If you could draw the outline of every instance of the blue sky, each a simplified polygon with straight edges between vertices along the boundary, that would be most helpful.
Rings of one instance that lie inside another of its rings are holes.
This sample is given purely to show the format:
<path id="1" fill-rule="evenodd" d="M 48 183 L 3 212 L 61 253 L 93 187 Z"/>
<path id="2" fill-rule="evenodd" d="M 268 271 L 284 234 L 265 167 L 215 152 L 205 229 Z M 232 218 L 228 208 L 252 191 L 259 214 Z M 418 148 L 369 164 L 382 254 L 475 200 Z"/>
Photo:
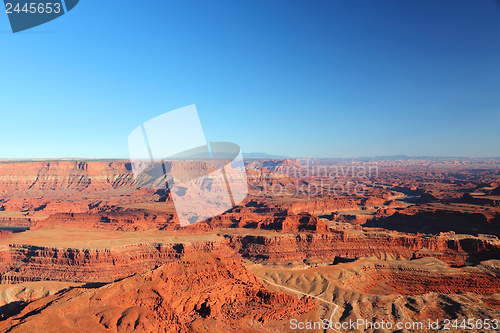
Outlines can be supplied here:
<path id="1" fill-rule="evenodd" d="M 0 158 L 122 158 L 128 156 L 127 137 L 140 124 L 165 112 L 195 103 L 208 140 L 238 142 L 244 152 L 261 152 L 300 157 L 348 157 L 381 155 L 500 156 L 500 1 L 433 1 L 239 0 L 217 1 L 112 0 L 84 1 L 69 13 L 51 22 L 28 31 L 12 34 L 6 14 L 0 14 L 0 74 L 0 110 L 2 117 Z"/>

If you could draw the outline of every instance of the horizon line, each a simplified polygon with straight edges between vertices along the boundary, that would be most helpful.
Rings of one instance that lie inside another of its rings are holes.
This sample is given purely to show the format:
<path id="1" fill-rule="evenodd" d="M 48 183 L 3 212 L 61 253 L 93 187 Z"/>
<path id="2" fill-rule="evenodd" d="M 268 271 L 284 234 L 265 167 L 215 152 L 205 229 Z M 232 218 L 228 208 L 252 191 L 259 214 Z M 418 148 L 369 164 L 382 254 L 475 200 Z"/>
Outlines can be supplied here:
<path id="1" fill-rule="evenodd" d="M 484 159 L 500 159 L 500 156 L 479 156 L 475 157 L 463 156 L 428 155 L 384 155 L 368 156 L 346 157 L 298 157 L 280 156 L 271 154 L 267 154 L 270 156 L 254 157 L 247 157 L 243 156 L 244 159 L 257 160 L 295 160 L 299 159 L 320 160 L 336 159 L 345 160 L 368 159 L 396 159 L 394 160 L 403 159 L 461 159 L 465 160 Z M 110 161 L 130 161 L 130 158 L 112 157 L 100 157 L 96 158 L 90 157 L 42 157 L 38 158 L 0 158 L 0 161 Z M 244 152 L 243 155 L 247 155 Z M 248 154 L 254 154 L 253 152 Z"/>

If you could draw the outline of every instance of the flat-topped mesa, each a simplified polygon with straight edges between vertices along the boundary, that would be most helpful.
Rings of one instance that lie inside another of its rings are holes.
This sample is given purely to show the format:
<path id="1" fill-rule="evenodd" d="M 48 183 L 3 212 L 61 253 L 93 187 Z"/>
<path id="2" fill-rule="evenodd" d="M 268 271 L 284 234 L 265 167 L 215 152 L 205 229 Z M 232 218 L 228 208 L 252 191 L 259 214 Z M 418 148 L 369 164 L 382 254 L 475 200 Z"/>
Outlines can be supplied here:
<path id="1" fill-rule="evenodd" d="M 149 211 L 138 211 L 101 212 L 97 213 L 64 213 L 54 214 L 43 220 L 37 222 L 32 229 L 35 230 L 57 225 L 66 227 L 89 228 L 94 228 L 110 230 L 135 231 L 144 230 L 151 228 L 164 229 L 168 227 L 179 228 L 178 224 L 175 225 L 174 218 L 174 214 L 149 212 Z"/>
<path id="2" fill-rule="evenodd" d="M 282 205 L 281 208 L 288 209 L 291 213 L 296 214 L 306 212 L 313 214 L 317 214 L 330 213 L 334 211 L 341 210 L 353 210 L 361 208 L 361 203 L 359 199 L 330 198 L 326 198 L 324 199 L 320 199 L 304 201 L 298 201 L 287 204 Z"/>

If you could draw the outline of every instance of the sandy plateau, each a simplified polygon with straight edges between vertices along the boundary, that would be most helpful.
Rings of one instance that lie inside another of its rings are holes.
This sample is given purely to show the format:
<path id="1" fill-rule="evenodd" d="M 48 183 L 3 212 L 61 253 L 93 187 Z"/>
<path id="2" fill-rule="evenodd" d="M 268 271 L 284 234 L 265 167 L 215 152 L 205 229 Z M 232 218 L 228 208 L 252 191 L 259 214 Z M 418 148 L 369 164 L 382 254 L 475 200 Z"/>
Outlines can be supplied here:
<path id="1" fill-rule="evenodd" d="M 147 173 L 134 180 L 130 166 L 126 161 L 30 161 L 0 162 L 0 332 L 291 332 L 290 322 L 313 322 L 325 319 L 340 323 L 362 319 L 396 322 L 466 319 L 500 320 L 500 161 L 483 159 L 471 160 L 446 159 L 422 160 L 403 159 L 399 160 L 247 160 L 249 195 L 241 204 L 221 215 L 183 228 L 178 223 L 169 191 L 154 189 L 162 181 Z M 468 332 L 472 330 L 458 327 L 451 331 Z M 334 331 L 366 331 L 348 328 Z"/>

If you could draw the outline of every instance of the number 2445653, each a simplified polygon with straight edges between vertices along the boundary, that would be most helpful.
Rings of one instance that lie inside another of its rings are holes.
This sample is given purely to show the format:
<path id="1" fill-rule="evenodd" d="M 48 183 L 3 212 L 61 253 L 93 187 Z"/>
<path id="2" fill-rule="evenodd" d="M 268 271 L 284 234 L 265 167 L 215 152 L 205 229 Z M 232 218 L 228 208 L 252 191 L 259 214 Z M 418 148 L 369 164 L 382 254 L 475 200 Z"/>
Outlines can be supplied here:
<path id="1" fill-rule="evenodd" d="M 34 13 L 42 14 L 44 13 L 49 14 L 53 13 L 57 14 L 61 12 L 61 3 L 26 3 L 21 7 L 18 2 L 15 6 L 11 3 L 6 3 L 6 14 L 19 13 L 27 13 L 36 14 Z"/>

